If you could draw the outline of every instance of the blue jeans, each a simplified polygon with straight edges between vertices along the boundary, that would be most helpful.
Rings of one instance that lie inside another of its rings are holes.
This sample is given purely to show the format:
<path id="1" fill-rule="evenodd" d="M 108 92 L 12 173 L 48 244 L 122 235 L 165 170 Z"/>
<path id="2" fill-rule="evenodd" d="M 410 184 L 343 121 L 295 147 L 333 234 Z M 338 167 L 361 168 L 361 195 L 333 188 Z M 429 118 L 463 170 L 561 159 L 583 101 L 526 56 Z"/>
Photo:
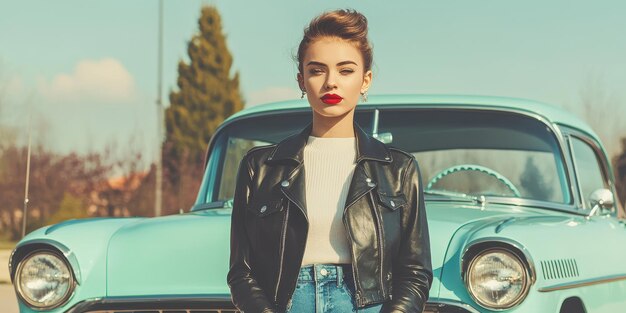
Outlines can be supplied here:
<path id="1" fill-rule="evenodd" d="M 299 274 L 296 288 L 292 298 L 291 303 L 286 312 L 309 313 L 339 313 L 348 312 L 371 313 L 379 313 L 383 304 L 377 304 L 362 308 L 356 309 L 354 298 L 354 287 L 352 281 L 352 275 L 344 272 L 345 267 L 350 269 L 351 265 L 316 264 L 306 266 L 301 268 Z"/>

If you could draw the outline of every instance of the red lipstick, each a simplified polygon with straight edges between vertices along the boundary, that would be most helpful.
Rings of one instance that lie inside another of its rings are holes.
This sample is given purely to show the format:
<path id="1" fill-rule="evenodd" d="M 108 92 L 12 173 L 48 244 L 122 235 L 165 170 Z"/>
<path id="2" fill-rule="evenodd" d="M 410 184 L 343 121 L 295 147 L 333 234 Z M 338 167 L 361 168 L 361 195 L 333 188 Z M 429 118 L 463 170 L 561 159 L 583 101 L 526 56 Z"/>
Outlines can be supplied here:
<path id="1" fill-rule="evenodd" d="M 335 94 L 326 94 L 320 98 L 325 103 L 331 105 L 333 105 L 338 103 L 344 99 L 340 96 Z"/>

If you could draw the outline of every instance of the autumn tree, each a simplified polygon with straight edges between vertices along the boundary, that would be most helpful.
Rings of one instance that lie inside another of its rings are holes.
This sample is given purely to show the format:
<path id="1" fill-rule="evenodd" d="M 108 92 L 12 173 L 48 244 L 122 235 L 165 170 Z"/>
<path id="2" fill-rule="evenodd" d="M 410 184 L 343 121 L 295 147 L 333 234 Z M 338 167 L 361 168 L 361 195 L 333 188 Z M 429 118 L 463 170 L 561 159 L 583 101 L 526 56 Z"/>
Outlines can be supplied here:
<path id="1" fill-rule="evenodd" d="M 205 149 L 216 129 L 224 119 L 243 108 L 243 102 L 239 89 L 239 73 L 230 74 L 233 59 L 227 48 L 220 16 L 216 8 L 212 6 L 204 6 L 201 11 L 201 16 L 198 21 L 199 32 L 192 37 L 187 46 L 189 62 L 181 60 L 178 65 L 177 90 L 171 92 L 169 97 L 170 105 L 165 112 L 166 134 L 163 155 L 166 180 L 164 186 L 164 208 L 172 210 L 189 207 L 193 202 L 201 177 Z"/>
<path id="2" fill-rule="evenodd" d="M 131 136 L 126 145 L 120 146 L 115 142 L 110 143 L 105 149 L 104 154 L 104 158 L 108 160 L 109 165 L 111 169 L 109 178 L 106 182 L 105 187 L 101 189 L 98 196 L 103 202 L 104 207 L 100 215 L 111 216 L 124 216 L 129 215 L 138 216 L 149 216 L 153 214 L 154 202 L 154 192 L 138 192 L 139 188 L 154 190 L 154 183 L 145 179 L 148 174 L 144 168 L 143 154 L 138 143 L 141 140 L 137 137 Z M 146 206 L 152 207 L 152 210 L 145 210 Z M 141 204 L 141 208 L 137 207 Z"/>
<path id="3" fill-rule="evenodd" d="M 85 217 L 91 200 L 90 195 L 101 187 L 102 182 L 105 181 L 110 169 L 103 160 L 100 154 L 94 153 L 79 155 L 75 153 L 65 154 L 60 154 L 49 151 L 38 145 L 33 150 L 31 157 L 31 167 L 29 189 L 29 206 L 27 233 L 41 226 L 69 218 Z M 1 157 L 3 166 L 0 178 L 0 225 L 10 233 L 12 239 L 18 239 L 21 234 L 22 209 L 24 197 L 25 173 L 27 158 L 27 147 L 12 146 L 7 149 Z"/>

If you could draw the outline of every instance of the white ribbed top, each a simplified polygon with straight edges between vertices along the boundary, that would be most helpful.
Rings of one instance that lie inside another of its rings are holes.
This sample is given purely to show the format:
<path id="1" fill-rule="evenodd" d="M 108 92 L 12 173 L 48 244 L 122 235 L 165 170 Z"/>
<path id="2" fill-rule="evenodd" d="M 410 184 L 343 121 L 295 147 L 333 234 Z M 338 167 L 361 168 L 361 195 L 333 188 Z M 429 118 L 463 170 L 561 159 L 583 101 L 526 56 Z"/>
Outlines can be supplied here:
<path id="1" fill-rule="evenodd" d="M 306 187 L 306 202 L 309 225 L 308 236 L 302 266 L 311 264 L 322 263 L 349 264 L 351 260 L 348 240 L 342 220 L 343 211 L 356 160 L 356 141 L 354 137 L 342 138 L 326 138 L 309 136 L 304 152 L 305 179 Z"/>

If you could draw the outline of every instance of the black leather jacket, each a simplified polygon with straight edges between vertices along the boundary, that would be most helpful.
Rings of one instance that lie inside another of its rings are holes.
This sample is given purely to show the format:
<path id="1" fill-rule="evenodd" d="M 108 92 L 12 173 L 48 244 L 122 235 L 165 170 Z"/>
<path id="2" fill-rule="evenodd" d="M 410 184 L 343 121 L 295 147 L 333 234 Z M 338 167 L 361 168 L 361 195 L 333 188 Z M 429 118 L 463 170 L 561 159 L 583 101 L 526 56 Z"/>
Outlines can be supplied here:
<path id="1" fill-rule="evenodd" d="M 358 307 L 384 302 L 382 312 L 422 312 L 427 299 L 432 277 L 428 230 L 419 171 L 416 160 L 409 154 L 387 146 L 366 134 L 358 125 L 354 124 L 357 147 L 357 162 L 349 189 L 342 220 L 351 246 L 355 299 Z M 244 313 L 285 311 L 295 289 L 306 242 L 308 228 L 303 157 L 303 150 L 311 130 L 310 124 L 301 133 L 289 137 L 278 144 L 254 148 L 246 154 L 240 165 L 232 212 L 230 269 L 227 276 L 233 302 Z"/>

